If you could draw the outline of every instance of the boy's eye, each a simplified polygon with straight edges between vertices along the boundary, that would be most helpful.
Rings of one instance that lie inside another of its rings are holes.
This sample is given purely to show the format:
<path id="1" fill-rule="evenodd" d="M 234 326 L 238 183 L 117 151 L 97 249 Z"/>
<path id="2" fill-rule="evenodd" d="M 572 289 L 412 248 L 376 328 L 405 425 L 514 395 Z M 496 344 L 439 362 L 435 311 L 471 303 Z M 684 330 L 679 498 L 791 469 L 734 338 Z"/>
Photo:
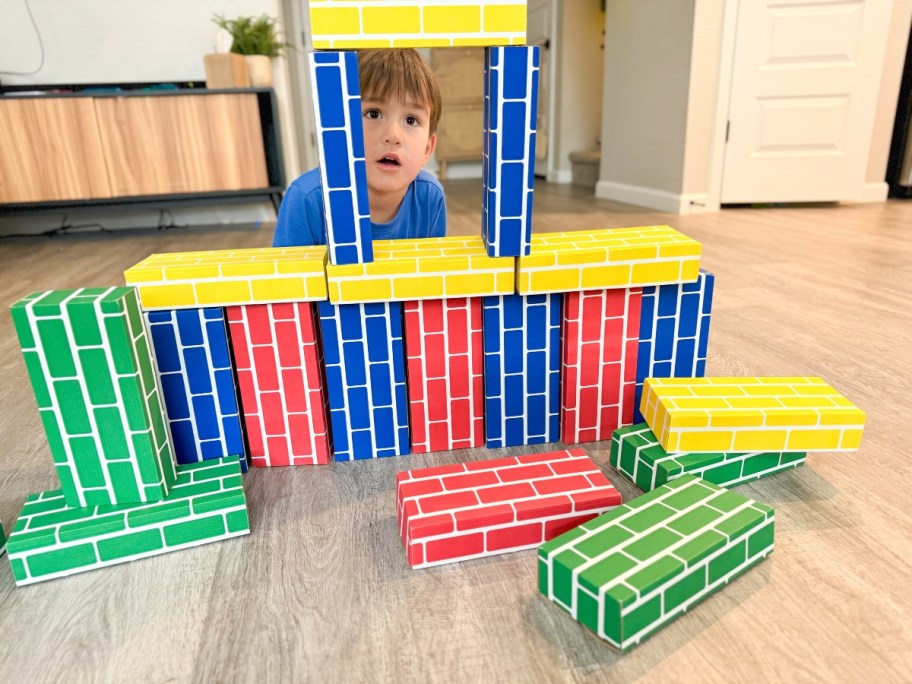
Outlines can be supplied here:
<path id="1" fill-rule="evenodd" d="M 420 125 L 420 122 L 418 118 L 410 115 L 406 117 L 406 123 L 411 126 L 416 126 Z"/>
<path id="2" fill-rule="evenodd" d="M 381 116 L 381 112 L 376 109 L 369 109 L 364 111 L 363 116 L 370 119 L 379 119 Z"/>

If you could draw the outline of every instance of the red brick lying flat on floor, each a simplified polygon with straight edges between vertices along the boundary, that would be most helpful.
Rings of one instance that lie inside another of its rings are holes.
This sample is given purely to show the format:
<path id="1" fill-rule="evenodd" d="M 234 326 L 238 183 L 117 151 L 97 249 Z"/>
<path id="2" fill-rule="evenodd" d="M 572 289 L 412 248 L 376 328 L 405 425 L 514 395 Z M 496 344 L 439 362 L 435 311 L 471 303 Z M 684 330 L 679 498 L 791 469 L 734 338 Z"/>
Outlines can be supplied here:
<path id="1" fill-rule="evenodd" d="M 620 504 L 622 497 L 581 448 L 562 451 L 406 471 L 397 474 L 397 519 L 409 566 L 418 568 L 534 547 Z"/>

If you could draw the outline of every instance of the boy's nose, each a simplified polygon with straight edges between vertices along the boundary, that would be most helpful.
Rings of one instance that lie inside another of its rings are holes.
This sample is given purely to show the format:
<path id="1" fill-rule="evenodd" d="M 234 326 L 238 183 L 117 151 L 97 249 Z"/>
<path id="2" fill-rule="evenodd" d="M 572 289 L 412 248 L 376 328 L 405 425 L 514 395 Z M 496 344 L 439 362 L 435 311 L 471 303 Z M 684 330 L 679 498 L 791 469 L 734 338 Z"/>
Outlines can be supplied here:
<path id="1" fill-rule="evenodd" d="M 391 144 L 397 144 L 401 143 L 401 131 L 399 126 L 394 121 L 386 127 L 384 135 L 384 141 Z"/>

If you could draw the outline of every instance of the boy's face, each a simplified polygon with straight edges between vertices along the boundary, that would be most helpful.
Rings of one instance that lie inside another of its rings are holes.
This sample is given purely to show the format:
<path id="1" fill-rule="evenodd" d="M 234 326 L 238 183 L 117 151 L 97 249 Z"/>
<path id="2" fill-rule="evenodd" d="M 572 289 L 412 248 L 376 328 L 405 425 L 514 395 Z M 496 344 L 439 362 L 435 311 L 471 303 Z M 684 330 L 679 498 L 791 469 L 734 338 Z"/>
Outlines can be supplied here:
<path id="1" fill-rule="evenodd" d="M 411 102 L 402 102 L 393 96 L 384 100 L 362 100 L 362 116 L 368 189 L 372 195 L 394 196 L 398 194 L 400 202 L 406 190 L 431 155 L 436 145 L 436 134 L 431 136 L 429 128 L 429 110 L 424 106 Z"/>

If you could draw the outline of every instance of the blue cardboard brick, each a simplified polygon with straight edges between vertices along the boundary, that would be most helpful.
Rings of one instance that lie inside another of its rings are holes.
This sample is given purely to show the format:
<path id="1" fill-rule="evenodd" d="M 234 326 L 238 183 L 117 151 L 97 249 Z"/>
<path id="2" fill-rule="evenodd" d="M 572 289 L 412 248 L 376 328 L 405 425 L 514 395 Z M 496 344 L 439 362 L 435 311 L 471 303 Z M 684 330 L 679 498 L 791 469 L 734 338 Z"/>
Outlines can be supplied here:
<path id="1" fill-rule="evenodd" d="M 486 446 L 490 448 L 553 442 L 559 439 L 560 397 L 560 344 L 561 294 L 545 294 L 523 296 L 514 294 L 503 296 L 490 296 L 483 299 L 485 418 Z"/>
<path id="2" fill-rule="evenodd" d="M 239 455 L 242 470 L 246 473 L 247 465 L 236 387 L 228 343 L 224 313 L 222 308 L 190 309 L 153 311 L 145 314 L 154 349 L 154 356 L 161 381 L 166 413 L 172 438 L 172 445 L 177 462 L 183 464 L 233 455 Z"/>
<path id="3" fill-rule="evenodd" d="M 714 285 L 714 275 L 701 268 L 697 281 L 690 283 L 643 287 L 635 397 L 634 424 L 644 421 L 639 408 L 645 379 L 651 377 L 661 378 L 678 377 L 704 377 Z"/>
<path id="4" fill-rule="evenodd" d="M 402 323 L 402 304 L 398 302 L 335 304 L 323 301 L 318 304 L 334 455 L 337 461 L 403 455 L 409 452 L 408 405 L 405 381 L 405 364 Z"/>
<path id="5" fill-rule="evenodd" d="M 486 48 L 485 76 L 482 226 L 483 234 L 489 257 L 525 256 L 530 253 L 539 67 L 539 47 L 511 46 Z"/>
<path id="6" fill-rule="evenodd" d="M 361 99 L 356 52 L 316 52 L 309 55 L 324 204 L 324 214 L 329 260 L 335 265 L 373 262 L 373 256 L 363 134 L 361 119 Z"/>

